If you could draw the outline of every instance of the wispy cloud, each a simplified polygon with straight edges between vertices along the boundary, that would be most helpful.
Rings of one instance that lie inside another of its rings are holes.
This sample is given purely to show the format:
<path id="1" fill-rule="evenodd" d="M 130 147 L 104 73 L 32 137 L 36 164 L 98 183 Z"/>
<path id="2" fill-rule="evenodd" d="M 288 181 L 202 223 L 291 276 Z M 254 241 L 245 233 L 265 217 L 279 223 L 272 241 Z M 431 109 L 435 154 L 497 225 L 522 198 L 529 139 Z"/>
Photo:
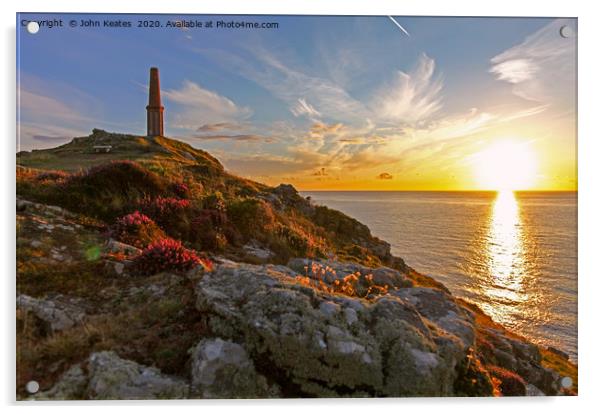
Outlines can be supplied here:
<path id="1" fill-rule="evenodd" d="M 311 104 L 307 103 L 304 98 L 299 98 L 297 101 L 290 109 L 294 116 L 297 117 L 304 115 L 312 119 L 321 117 L 321 115 Z"/>
<path id="2" fill-rule="evenodd" d="M 87 134 L 94 127 L 101 126 L 108 123 L 99 123 L 97 119 L 102 119 L 102 111 L 100 103 L 93 97 L 67 84 L 45 81 L 24 72 L 21 77 L 18 87 L 19 111 L 19 124 L 18 128 L 20 149 L 43 148 L 51 147 L 68 142 L 75 136 Z"/>
<path id="3" fill-rule="evenodd" d="M 198 135 L 194 137 L 203 140 L 227 140 L 243 142 L 243 141 L 250 142 L 274 142 L 274 138 L 266 136 L 254 134 L 239 134 L 235 135 Z"/>
<path id="4" fill-rule="evenodd" d="M 171 122 L 173 127 L 185 129 L 196 130 L 201 126 L 213 123 L 233 123 L 248 118 L 252 113 L 251 109 L 245 106 L 239 106 L 230 99 L 215 92 L 204 88 L 193 82 L 186 80 L 180 89 L 168 89 L 163 91 L 163 95 L 170 101 L 180 107 L 171 112 L 175 122 Z"/>
<path id="5" fill-rule="evenodd" d="M 560 31 L 563 26 L 574 27 L 574 21 L 567 19 L 558 19 L 551 22 L 533 34 L 529 36 L 521 43 L 497 55 L 491 59 L 492 66 L 490 71 L 496 75 L 497 79 L 510 83 L 514 94 L 524 99 L 544 104 L 551 104 L 555 106 L 569 106 L 574 107 L 572 99 L 576 85 L 576 38 L 565 38 L 560 35 Z"/>
<path id="6" fill-rule="evenodd" d="M 220 122 L 217 123 L 204 124 L 197 128 L 197 132 L 212 132 L 224 130 L 241 130 L 245 126 L 237 123 L 225 122 Z"/>
<path id="7" fill-rule="evenodd" d="M 441 108 L 441 92 L 443 85 L 441 77 L 435 75 L 435 61 L 422 53 L 413 71 L 406 73 L 399 70 L 390 84 L 386 85 L 374 99 L 373 104 L 376 109 L 376 113 L 386 120 L 408 123 L 414 123 L 426 120 Z"/>

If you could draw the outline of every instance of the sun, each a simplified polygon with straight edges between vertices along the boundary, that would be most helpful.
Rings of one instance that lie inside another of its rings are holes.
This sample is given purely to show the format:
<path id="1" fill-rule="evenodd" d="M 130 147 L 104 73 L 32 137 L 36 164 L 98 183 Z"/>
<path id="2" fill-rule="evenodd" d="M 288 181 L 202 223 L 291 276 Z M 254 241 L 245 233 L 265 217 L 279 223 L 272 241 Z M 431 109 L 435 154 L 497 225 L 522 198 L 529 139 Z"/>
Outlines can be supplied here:
<path id="1" fill-rule="evenodd" d="M 537 158 L 535 153 L 528 143 L 518 141 L 518 140 L 509 139 L 505 140 L 500 140 L 492 144 L 474 156 L 474 172 L 475 178 L 480 188 L 486 190 L 507 191 L 524 190 L 531 189 L 535 183 L 537 167 Z"/>

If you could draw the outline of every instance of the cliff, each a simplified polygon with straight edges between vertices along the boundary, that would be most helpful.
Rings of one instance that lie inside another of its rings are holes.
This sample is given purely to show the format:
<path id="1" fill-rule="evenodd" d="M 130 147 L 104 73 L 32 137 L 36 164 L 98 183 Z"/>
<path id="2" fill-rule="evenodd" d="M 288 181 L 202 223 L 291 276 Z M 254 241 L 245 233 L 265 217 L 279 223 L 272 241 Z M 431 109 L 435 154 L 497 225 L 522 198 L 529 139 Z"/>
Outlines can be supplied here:
<path id="1" fill-rule="evenodd" d="M 88 399 L 382 396 L 572 395 L 577 392 L 576 368 L 562 352 L 537 346 L 499 326 L 474 305 L 452 296 L 443 285 L 409 267 L 364 225 L 342 213 L 312 203 L 287 184 L 274 188 L 229 174 L 214 156 L 176 140 L 94 132 L 57 148 L 17 155 L 17 398 L 56 399 Z M 32 379 L 40 383 L 41 392 L 28 397 L 24 385 Z M 94 146 L 110 147 L 110 152 L 95 152 Z"/>

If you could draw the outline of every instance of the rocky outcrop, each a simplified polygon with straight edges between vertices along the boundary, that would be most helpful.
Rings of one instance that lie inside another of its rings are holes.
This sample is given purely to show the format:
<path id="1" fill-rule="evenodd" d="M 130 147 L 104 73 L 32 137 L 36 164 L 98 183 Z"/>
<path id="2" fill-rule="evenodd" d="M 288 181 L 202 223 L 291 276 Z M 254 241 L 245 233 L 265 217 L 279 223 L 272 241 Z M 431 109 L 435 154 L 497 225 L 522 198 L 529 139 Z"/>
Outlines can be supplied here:
<path id="1" fill-rule="evenodd" d="M 113 352 L 105 351 L 92 354 L 84 363 L 72 366 L 51 389 L 32 397 L 37 400 L 92 399 L 112 400 L 129 399 L 175 399 L 189 397 L 189 385 L 184 380 L 164 375 L 158 369 L 141 365 L 135 362 L 123 359 Z"/>
<path id="2" fill-rule="evenodd" d="M 546 395 L 558 395 L 561 391 L 560 376 L 557 372 L 542 365 L 542 357 L 538 347 L 533 344 L 507 334 L 501 330 L 488 328 L 482 331 L 485 335 L 487 339 L 493 346 L 491 361 L 503 368 L 516 373 L 522 377 L 527 383 L 532 385 L 538 389 Z"/>
<path id="3" fill-rule="evenodd" d="M 333 294 L 299 284 L 295 279 L 297 273 L 288 267 L 271 265 L 259 266 L 230 263 L 222 264 L 202 279 L 197 286 L 197 308 L 208 315 L 210 327 L 216 335 L 241 345 L 254 362 L 259 373 L 275 380 L 283 391 L 283 395 L 328 396 L 390 396 L 453 395 L 457 369 L 465 357 L 466 340 L 424 318 L 413 303 L 402 296 L 386 295 L 370 300 Z M 466 318 L 459 311 L 458 318 Z M 452 319 L 451 312 L 445 316 Z"/>
<path id="4" fill-rule="evenodd" d="M 373 283 L 379 286 L 394 288 L 412 287 L 414 282 L 404 274 L 394 269 L 387 267 L 370 268 L 356 263 L 345 262 L 323 259 L 293 258 L 286 265 L 301 275 L 306 275 L 313 279 L 319 279 L 331 285 L 336 279 L 341 279 L 350 274 L 358 274 L 363 277 L 370 275 Z"/>
<path id="5" fill-rule="evenodd" d="M 44 330 L 49 333 L 53 333 L 65 330 L 71 328 L 77 324 L 82 322 L 85 317 L 85 311 L 75 304 L 73 299 L 69 300 L 66 297 L 58 296 L 52 300 L 35 298 L 27 295 L 21 294 L 16 299 L 17 308 L 26 312 L 30 312 L 45 325 Z"/>
<path id="6" fill-rule="evenodd" d="M 245 349 L 238 344 L 218 338 L 202 340 L 191 352 L 191 372 L 193 395 L 204 398 L 258 398 L 278 395 L 277 387 L 269 388 L 265 377 L 256 373 L 253 362 L 249 357 Z"/>

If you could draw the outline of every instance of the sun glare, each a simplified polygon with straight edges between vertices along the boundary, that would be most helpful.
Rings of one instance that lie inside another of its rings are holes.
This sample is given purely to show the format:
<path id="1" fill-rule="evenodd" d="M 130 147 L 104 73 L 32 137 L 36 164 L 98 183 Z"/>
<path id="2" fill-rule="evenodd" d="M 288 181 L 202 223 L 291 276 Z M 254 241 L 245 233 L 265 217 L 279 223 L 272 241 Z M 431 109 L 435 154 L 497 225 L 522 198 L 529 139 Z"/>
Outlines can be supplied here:
<path id="1" fill-rule="evenodd" d="M 528 143 L 522 143 L 512 140 L 505 140 L 496 142 L 479 153 L 475 155 L 474 171 L 475 177 L 481 189 L 488 190 L 506 191 L 511 190 L 523 190 L 532 188 L 535 183 L 537 163 L 537 160 L 534 152 Z"/>

